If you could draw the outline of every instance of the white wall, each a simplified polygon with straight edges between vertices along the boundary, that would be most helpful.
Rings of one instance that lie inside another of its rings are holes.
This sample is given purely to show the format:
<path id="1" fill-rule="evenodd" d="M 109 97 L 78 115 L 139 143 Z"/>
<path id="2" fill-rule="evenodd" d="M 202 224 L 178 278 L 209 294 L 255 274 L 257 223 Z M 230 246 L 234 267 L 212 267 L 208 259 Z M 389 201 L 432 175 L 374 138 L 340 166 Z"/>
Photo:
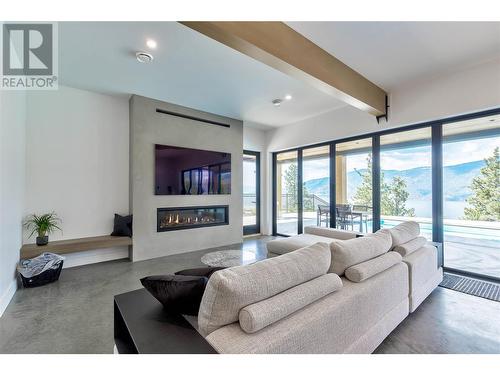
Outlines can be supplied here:
<path id="1" fill-rule="evenodd" d="M 272 189 L 268 185 L 269 181 L 267 171 L 270 170 L 269 167 L 270 160 L 268 156 L 267 148 L 268 138 L 268 132 L 250 126 L 254 125 L 244 121 L 243 136 L 243 146 L 244 150 L 256 151 L 260 153 L 261 158 L 260 163 L 261 171 L 260 175 L 261 179 L 260 183 L 261 201 L 261 215 L 260 213 L 261 231 L 262 234 L 270 234 L 269 227 L 267 220 L 269 216 L 267 210 L 270 205 L 271 196 L 267 193 Z"/>
<path id="2" fill-rule="evenodd" d="M 60 86 L 58 91 L 31 91 L 27 95 L 26 154 L 26 192 L 24 214 L 56 212 L 62 220 L 63 233 L 56 232 L 50 236 L 51 240 L 107 235 L 112 231 L 114 213 L 129 214 L 129 119 L 128 98 L 111 96 Z M 128 256 L 128 248 L 116 248 L 68 255 L 64 266 L 69 266 L 119 258 Z M 25 243 L 34 242 L 34 237 L 28 239 L 25 232 L 24 237 Z"/>
<path id="3" fill-rule="evenodd" d="M 362 134 L 369 133 L 386 129 L 454 116 L 494 108 L 500 106 L 500 59 L 496 59 L 462 70 L 405 85 L 390 93 L 389 104 L 389 121 L 381 120 L 380 126 L 373 116 L 348 106 L 270 131 L 268 151 L 274 151 Z"/>
<path id="4" fill-rule="evenodd" d="M 220 246 L 234 244 L 242 242 L 242 207 L 243 203 L 242 186 L 243 122 L 139 96 L 133 96 L 130 101 L 132 210 L 134 215 L 133 256 L 134 261 Z M 231 195 L 154 195 L 154 144 L 169 145 L 214 151 L 231 153 Z M 157 208 L 166 207 L 181 207 L 199 205 L 229 205 L 229 225 L 218 226 L 166 232 L 157 232 Z M 175 116 L 171 116 L 155 112 L 157 108 L 173 112 L 230 124 L 230 128 L 211 125 Z"/>
<path id="5" fill-rule="evenodd" d="M 25 176 L 25 129 L 26 107 L 26 96 L 24 92 L 4 91 L 0 90 L 0 316 L 1 316 L 14 294 L 17 286 L 15 268 L 19 258 L 19 251 L 22 244 L 22 231 L 21 227 L 23 211 Z"/>

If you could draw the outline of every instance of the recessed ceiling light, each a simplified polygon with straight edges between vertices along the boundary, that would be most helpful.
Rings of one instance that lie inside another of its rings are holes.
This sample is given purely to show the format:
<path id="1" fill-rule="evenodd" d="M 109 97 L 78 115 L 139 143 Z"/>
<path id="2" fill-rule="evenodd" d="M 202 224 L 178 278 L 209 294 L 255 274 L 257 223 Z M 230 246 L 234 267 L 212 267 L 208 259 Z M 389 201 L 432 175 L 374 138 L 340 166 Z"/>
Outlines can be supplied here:
<path id="1" fill-rule="evenodd" d="M 151 54 L 144 52 L 137 52 L 136 55 L 137 60 L 142 63 L 148 63 L 152 61 L 153 60 L 153 56 Z"/>
<path id="2" fill-rule="evenodd" d="M 156 41 L 152 39 L 148 39 L 146 42 L 146 44 L 149 48 L 154 49 L 156 49 L 157 45 L 157 42 Z"/>
<path id="3" fill-rule="evenodd" d="M 272 99 L 272 104 L 277 107 L 280 106 L 283 100 L 281 99 L 274 99 L 273 101 Z"/>
<path id="4" fill-rule="evenodd" d="M 286 95 L 285 96 L 285 100 L 291 100 L 292 99 L 292 95 L 288 94 Z"/>

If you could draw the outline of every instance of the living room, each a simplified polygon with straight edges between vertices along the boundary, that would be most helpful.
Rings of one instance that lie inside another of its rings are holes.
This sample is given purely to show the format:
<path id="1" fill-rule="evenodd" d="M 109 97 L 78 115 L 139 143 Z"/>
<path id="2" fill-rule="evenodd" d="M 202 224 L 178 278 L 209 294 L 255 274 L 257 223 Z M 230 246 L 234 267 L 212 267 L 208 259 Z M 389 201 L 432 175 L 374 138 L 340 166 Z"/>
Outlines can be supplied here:
<path id="1" fill-rule="evenodd" d="M 179 21 L 150 21 L 130 15 L 112 21 L 62 16 L 58 22 L 17 21 L 14 12 L 2 24 L 1 152 L 0 353 L 5 354 L 342 354 L 500 354 L 500 180 L 500 22 L 493 20 L 421 22 L 401 20 L 337 21 L 289 21 L 251 22 Z M 49 54 L 41 52 L 49 39 Z M 50 64 L 49 75 L 40 72 Z M 27 66 L 35 58 L 37 67 Z"/>

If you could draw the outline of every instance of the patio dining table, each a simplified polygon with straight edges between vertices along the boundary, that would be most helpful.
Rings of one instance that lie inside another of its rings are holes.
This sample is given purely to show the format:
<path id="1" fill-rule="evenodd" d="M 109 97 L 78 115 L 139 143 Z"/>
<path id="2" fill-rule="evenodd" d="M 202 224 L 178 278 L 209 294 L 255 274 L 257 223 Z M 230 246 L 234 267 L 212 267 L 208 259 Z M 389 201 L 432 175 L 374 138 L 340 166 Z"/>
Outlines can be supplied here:
<path id="1" fill-rule="evenodd" d="M 368 211 L 364 211 L 352 210 L 351 213 L 353 221 L 354 224 L 354 222 L 356 217 L 359 217 L 359 231 L 362 232 L 363 232 L 363 222 L 365 222 L 366 228 L 366 232 L 368 232 L 368 217 L 370 214 L 370 212 Z"/>

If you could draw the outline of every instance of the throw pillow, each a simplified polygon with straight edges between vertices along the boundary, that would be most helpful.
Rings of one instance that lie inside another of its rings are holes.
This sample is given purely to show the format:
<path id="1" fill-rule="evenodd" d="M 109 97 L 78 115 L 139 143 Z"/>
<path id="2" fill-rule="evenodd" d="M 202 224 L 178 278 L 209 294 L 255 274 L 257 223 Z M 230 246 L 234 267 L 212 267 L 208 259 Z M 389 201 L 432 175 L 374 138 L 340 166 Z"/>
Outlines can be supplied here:
<path id="1" fill-rule="evenodd" d="M 142 284 L 164 307 L 167 311 L 178 314 L 198 315 L 199 307 L 208 279 L 202 276 L 166 275 L 158 275 L 145 277 L 140 280 Z"/>
<path id="2" fill-rule="evenodd" d="M 122 215 L 115 214 L 114 219 L 114 226 L 113 231 L 110 236 L 125 236 L 132 237 L 132 215 L 124 216 L 120 216 Z"/>
<path id="3" fill-rule="evenodd" d="M 223 269 L 226 267 L 203 267 L 199 268 L 187 269 L 175 272 L 175 275 L 194 276 L 203 276 L 209 279 L 212 275 L 215 272 Z"/>

